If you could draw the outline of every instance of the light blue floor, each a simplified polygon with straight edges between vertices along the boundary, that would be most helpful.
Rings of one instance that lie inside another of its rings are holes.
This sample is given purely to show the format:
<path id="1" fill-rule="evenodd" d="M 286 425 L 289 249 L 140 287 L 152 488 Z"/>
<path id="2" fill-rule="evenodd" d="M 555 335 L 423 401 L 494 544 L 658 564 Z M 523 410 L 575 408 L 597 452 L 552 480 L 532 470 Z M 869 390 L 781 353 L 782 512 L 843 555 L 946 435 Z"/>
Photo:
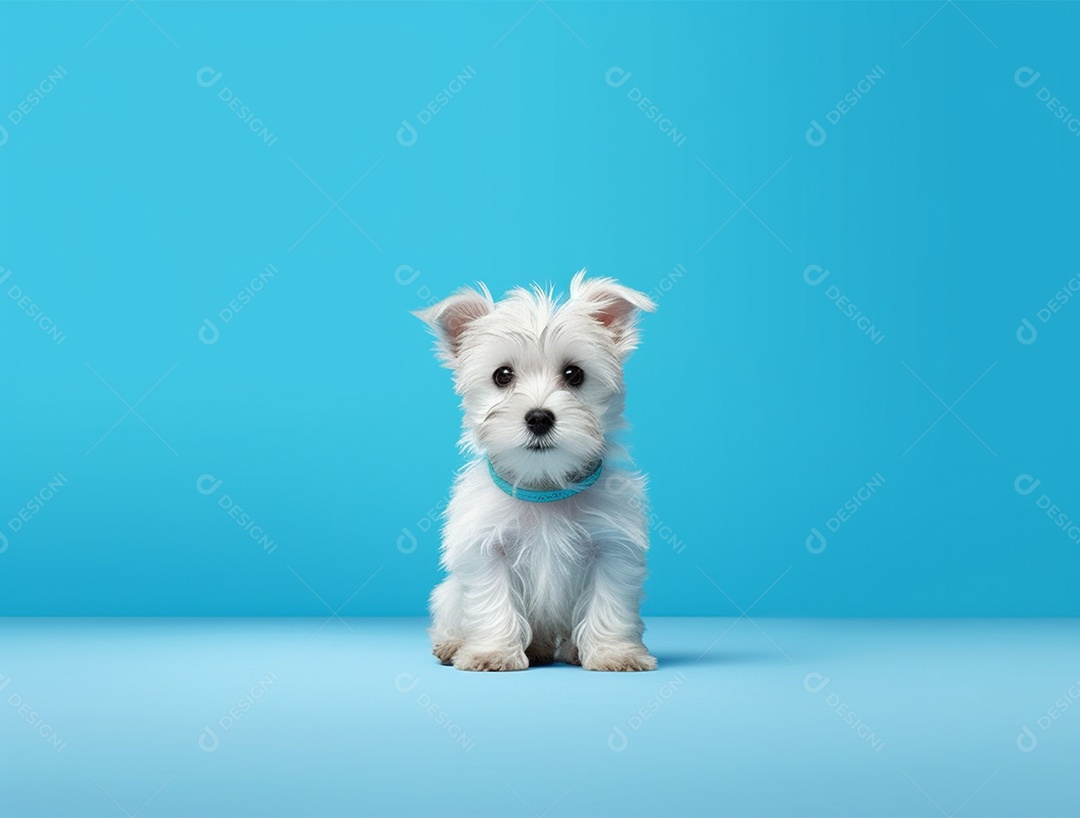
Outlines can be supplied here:
<path id="1" fill-rule="evenodd" d="M 508 674 L 469 674 L 438 666 L 428 654 L 423 620 L 0 620 L 0 814 L 7 816 L 395 816 L 731 815 L 760 816 L 1077 816 L 1080 804 L 1080 621 L 939 621 L 660 619 L 650 621 L 647 641 L 661 662 L 655 674 L 599 674 L 561 666 Z"/>

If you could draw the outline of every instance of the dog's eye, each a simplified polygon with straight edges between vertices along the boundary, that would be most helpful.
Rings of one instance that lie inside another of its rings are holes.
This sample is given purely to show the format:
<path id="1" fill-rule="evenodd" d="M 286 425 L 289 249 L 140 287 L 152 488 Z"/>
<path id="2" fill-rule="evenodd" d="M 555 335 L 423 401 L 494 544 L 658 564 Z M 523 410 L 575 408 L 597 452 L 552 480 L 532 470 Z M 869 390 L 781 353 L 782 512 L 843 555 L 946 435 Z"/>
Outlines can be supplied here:
<path id="1" fill-rule="evenodd" d="M 497 369 L 493 375 L 493 379 L 496 384 L 501 387 L 505 387 L 509 385 L 513 379 L 514 373 L 510 367 L 504 366 Z"/>
<path id="2" fill-rule="evenodd" d="M 568 365 L 563 372 L 563 377 L 566 384 L 573 387 L 580 387 L 584 381 L 585 374 L 581 368 L 575 365 Z"/>

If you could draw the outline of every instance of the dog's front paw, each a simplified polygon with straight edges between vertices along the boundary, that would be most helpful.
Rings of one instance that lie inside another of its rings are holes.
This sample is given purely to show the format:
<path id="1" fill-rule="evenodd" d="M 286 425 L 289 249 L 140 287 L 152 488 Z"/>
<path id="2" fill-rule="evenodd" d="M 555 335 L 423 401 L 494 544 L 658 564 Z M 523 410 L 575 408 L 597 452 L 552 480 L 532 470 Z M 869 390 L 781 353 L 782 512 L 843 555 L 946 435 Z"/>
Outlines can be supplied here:
<path id="1" fill-rule="evenodd" d="M 582 660 L 582 665 L 586 670 L 622 672 L 627 671 L 651 671 L 657 668 L 657 660 L 642 648 L 637 650 L 604 652 L 586 657 Z"/>
<path id="2" fill-rule="evenodd" d="M 452 664 L 453 658 L 460 648 L 462 644 L 459 640 L 449 639 L 434 643 L 432 652 L 437 657 L 441 664 L 446 665 Z"/>
<path id="3" fill-rule="evenodd" d="M 524 651 L 520 648 L 500 650 L 492 650 L 472 649 L 465 647 L 458 650 L 453 659 L 453 666 L 459 670 L 474 671 L 516 671 L 528 668 L 529 663 Z"/>

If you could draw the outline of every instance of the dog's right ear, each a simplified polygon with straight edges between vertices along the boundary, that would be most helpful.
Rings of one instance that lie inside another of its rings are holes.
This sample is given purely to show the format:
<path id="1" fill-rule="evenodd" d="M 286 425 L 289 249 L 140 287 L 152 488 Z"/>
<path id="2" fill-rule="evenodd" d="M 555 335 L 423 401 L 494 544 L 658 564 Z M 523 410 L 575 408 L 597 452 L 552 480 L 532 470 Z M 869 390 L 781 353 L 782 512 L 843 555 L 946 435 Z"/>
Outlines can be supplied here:
<path id="1" fill-rule="evenodd" d="M 494 303 L 489 291 L 483 284 L 478 284 L 479 291 L 468 288 L 464 288 L 434 305 L 411 313 L 427 323 L 436 336 L 437 352 L 441 360 L 452 369 L 460 352 L 462 335 L 466 329 L 473 321 L 490 313 L 494 308 Z"/>

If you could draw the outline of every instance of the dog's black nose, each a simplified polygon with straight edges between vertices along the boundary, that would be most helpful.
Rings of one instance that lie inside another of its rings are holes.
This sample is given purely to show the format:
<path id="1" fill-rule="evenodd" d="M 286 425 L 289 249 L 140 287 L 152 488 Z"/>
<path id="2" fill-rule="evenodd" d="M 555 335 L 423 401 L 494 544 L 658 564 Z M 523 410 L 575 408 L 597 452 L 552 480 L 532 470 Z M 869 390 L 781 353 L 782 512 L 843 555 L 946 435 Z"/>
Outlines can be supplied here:
<path id="1" fill-rule="evenodd" d="M 525 414 L 525 421 L 530 431 L 537 436 L 542 436 L 547 434 L 551 429 L 555 422 L 555 417 L 553 413 L 545 409 L 533 409 Z"/>

